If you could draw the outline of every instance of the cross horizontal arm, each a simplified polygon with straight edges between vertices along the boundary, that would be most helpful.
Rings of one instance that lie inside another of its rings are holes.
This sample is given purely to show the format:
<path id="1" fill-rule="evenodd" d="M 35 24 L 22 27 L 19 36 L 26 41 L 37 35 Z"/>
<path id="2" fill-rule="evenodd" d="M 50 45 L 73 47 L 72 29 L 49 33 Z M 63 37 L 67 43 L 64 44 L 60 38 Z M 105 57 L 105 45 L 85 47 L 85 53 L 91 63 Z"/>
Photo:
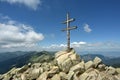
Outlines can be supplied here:
<path id="1" fill-rule="evenodd" d="M 63 22 L 63 24 L 65 24 L 69 22 L 75 21 L 75 19 L 73 18 L 70 19 Z"/>
<path id="2" fill-rule="evenodd" d="M 64 31 L 70 30 L 77 29 L 77 26 L 73 26 L 73 27 L 66 28 L 61 31 Z"/>

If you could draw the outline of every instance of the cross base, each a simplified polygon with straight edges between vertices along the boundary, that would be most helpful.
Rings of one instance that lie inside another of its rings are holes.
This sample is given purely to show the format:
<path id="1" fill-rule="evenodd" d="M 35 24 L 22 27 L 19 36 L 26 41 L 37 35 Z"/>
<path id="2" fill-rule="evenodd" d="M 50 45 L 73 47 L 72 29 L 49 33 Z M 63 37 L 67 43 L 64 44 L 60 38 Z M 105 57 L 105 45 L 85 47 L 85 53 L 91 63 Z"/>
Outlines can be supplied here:
<path id="1" fill-rule="evenodd" d="M 67 53 L 71 52 L 72 49 L 73 51 L 73 48 L 70 48 L 66 50 Z"/>

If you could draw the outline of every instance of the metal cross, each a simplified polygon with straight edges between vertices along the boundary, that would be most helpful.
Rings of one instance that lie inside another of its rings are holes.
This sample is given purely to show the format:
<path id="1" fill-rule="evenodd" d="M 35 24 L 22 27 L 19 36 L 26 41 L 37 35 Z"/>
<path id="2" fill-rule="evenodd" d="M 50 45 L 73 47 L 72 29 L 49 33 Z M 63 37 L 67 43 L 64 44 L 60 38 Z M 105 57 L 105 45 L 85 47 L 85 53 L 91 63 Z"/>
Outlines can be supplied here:
<path id="1" fill-rule="evenodd" d="M 66 31 L 67 33 L 67 51 L 70 51 L 70 30 L 77 29 L 77 26 L 70 27 L 70 22 L 75 21 L 75 19 L 73 18 L 70 19 L 69 17 L 69 13 L 67 13 L 67 20 L 62 23 L 65 24 L 66 24 L 67 28 L 66 28 L 61 31 Z"/>

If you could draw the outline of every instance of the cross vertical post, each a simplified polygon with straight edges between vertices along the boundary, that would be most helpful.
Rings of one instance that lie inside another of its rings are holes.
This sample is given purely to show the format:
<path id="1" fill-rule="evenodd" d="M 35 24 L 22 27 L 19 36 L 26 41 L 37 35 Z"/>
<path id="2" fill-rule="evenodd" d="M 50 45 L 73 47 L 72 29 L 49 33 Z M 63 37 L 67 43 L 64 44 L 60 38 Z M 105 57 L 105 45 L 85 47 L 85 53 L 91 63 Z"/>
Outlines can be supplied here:
<path id="1" fill-rule="evenodd" d="M 75 19 L 71 18 L 70 20 L 69 15 L 69 13 L 67 13 L 67 16 L 66 21 L 63 22 L 63 24 L 66 24 L 66 28 L 61 31 L 66 31 L 67 33 L 67 50 L 69 53 L 70 49 L 70 30 L 77 29 L 77 26 L 70 27 L 70 22 L 75 21 Z"/>
<path id="2" fill-rule="evenodd" d="M 68 39 L 67 46 L 67 50 L 71 49 L 70 48 L 70 30 L 68 30 L 70 23 L 68 22 L 69 18 L 69 14 L 67 12 L 67 41 Z"/>

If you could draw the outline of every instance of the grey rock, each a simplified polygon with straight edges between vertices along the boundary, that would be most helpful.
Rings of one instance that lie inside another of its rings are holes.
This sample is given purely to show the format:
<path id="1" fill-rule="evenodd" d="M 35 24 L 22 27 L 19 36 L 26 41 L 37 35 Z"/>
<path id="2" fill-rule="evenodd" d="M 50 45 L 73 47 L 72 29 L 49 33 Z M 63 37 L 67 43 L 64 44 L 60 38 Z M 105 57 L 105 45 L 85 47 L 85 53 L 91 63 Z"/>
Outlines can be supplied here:
<path id="1" fill-rule="evenodd" d="M 22 73 L 26 71 L 29 67 L 28 65 L 24 65 L 18 72 L 18 73 Z"/>
<path id="2" fill-rule="evenodd" d="M 95 59 L 93 61 L 96 68 L 101 62 L 102 64 L 102 61 L 99 57 L 95 57 Z"/>
<path id="3" fill-rule="evenodd" d="M 27 78 L 26 74 L 22 73 L 24 74 L 21 74 L 21 80 L 27 80 Z"/>
<path id="4" fill-rule="evenodd" d="M 95 68 L 90 68 L 88 69 L 84 72 L 88 73 L 95 70 L 93 69 Z"/>
<path id="5" fill-rule="evenodd" d="M 100 80 L 100 78 L 98 78 L 99 71 L 95 69 L 93 71 L 89 72 L 89 76 L 88 76 L 87 80 Z"/>
<path id="6" fill-rule="evenodd" d="M 41 74 L 36 80 L 47 80 L 48 74 L 49 73 L 45 72 Z"/>
<path id="7" fill-rule="evenodd" d="M 79 77 L 78 77 L 81 72 L 80 71 L 76 71 L 78 72 L 75 72 L 73 76 L 73 80 L 79 80 Z"/>
<path id="8" fill-rule="evenodd" d="M 80 74 L 79 80 L 101 80 L 100 75 L 98 74 L 100 74 L 98 70 L 95 69 L 90 71 L 84 72 L 81 76 Z"/>
<path id="9" fill-rule="evenodd" d="M 42 67 L 41 68 L 40 66 L 39 71 L 40 74 L 44 72 L 44 71 Z"/>
<path id="10" fill-rule="evenodd" d="M 69 53 L 65 51 L 61 51 L 57 53 L 56 52 L 55 59 L 58 65 L 61 70 L 67 73 L 71 67 L 75 65 L 80 62 L 80 56 L 75 53 L 75 52 L 73 48 Z"/>
<path id="11" fill-rule="evenodd" d="M 87 78 L 89 74 L 85 72 L 85 74 L 84 72 L 81 76 L 80 74 L 79 80 L 87 80 Z"/>
<path id="12" fill-rule="evenodd" d="M 31 70 L 29 76 L 30 74 L 30 79 L 33 80 L 38 78 L 40 74 L 40 69 L 38 68 L 39 69 L 35 69 Z"/>
<path id="13" fill-rule="evenodd" d="M 51 79 L 52 80 L 61 80 L 60 75 L 59 74 L 55 74 Z"/>
<path id="14" fill-rule="evenodd" d="M 68 76 L 67 74 L 67 79 L 69 80 L 73 80 L 74 71 L 73 73 L 73 71 L 69 71 Z"/>
<path id="15" fill-rule="evenodd" d="M 3 76 L 1 74 L 0 76 L 0 80 L 1 80 Z"/>
<path id="16" fill-rule="evenodd" d="M 120 68 L 116 68 L 116 71 L 119 75 L 120 73 Z"/>
<path id="17" fill-rule="evenodd" d="M 55 58 L 57 58 L 67 53 L 66 51 L 60 51 L 55 54 Z"/>
<path id="18" fill-rule="evenodd" d="M 67 74 L 63 72 L 61 72 L 59 73 L 61 80 L 67 80 Z"/>
<path id="19" fill-rule="evenodd" d="M 12 75 L 4 75 L 4 78 L 1 80 L 10 80 L 12 77 Z"/>
<path id="20" fill-rule="evenodd" d="M 120 80 L 120 77 L 116 75 L 112 76 L 114 75 L 109 75 L 104 73 L 104 76 L 102 76 L 102 80 Z"/>
<path id="21" fill-rule="evenodd" d="M 40 66 L 42 67 L 44 71 L 49 71 L 51 67 L 51 65 L 50 64 L 45 62 L 46 63 L 44 63 Z"/>
<path id="22" fill-rule="evenodd" d="M 37 68 L 41 67 L 42 64 L 40 63 L 34 63 L 31 67 L 33 68 Z"/>
<path id="23" fill-rule="evenodd" d="M 20 71 L 18 70 L 22 68 L 14 68 L 16 67 L 12 68 L 11 70 L 4 74 L 2 76 L 3 79 L 1 80 L 8 80 L 12 79 L 15 74 L 17 74 L 17 72 Z"/>
<path id="24" fill-rule="evenodd" d="M 93 67 L 93 62 L 91 61 L 89 61 L 85 63 L 85 68 L 86 70 Z"/>
<path id="25" fill-rule="evenodd" d="M 62 71 L 67 73 L 69 71 L 73 64 L 70 58 L 68 58 L 68 59 L 64 61 L 60 66 L 59 64 L 59 67 Z"/>
<path id="26" fill-rule="evenodd" d="M 59 72 L 59 68 L 57 66 L 53 66 L 53 68 L 49 71 L 48 72 L 48 77 L 53 77 L 53 75 L 57 74 Z"/>
<path id="27" fill-rule="evenodd" d="M 82 73 L 85 71 L 85 64 L 83 60 L 82 62 L 81 62 L 70 68 L 70 71 L 77 72 L 78 70 L 81 74 Z"/>
<path id="28" fill-rule="evenodd" d="M 111 74 L 112 74 L 112 75 L 116 73 L 116 69 L 110 66 L 110 67 L 107 68 L 106 73 Z"/>
<path id="29" fill-rule="evenodd" d="M 83 63 L 85 62 L 80 60 L 80 56 L 75 53 L 74 49 L 70 49 L 72 50 L 70 52 L 62 51 L 59 52 L 55 54 L 55 59 L 56 60 L 47 62 L 37 63 L 31 63 L 26 65 L 21 68 L 12 68 L 11 70 L 4 74 L 0 75 L 0 80 L 120 80 L 120 68 L 109 67 L 103 64 L 102 65 L 102 60 L 100 58 L 96 57 L 93 61 L 89 61 L 85 63 Z M 57 63 L 55 64 L 54 65 L 54 61 Z"/>
<path id="30" fill-rule="evenodd" d="M 104 71 L 106 66 L 105 64 L 100 64 L 99 66 L 98 64 L 98 68 L 100 71 Z"/>

